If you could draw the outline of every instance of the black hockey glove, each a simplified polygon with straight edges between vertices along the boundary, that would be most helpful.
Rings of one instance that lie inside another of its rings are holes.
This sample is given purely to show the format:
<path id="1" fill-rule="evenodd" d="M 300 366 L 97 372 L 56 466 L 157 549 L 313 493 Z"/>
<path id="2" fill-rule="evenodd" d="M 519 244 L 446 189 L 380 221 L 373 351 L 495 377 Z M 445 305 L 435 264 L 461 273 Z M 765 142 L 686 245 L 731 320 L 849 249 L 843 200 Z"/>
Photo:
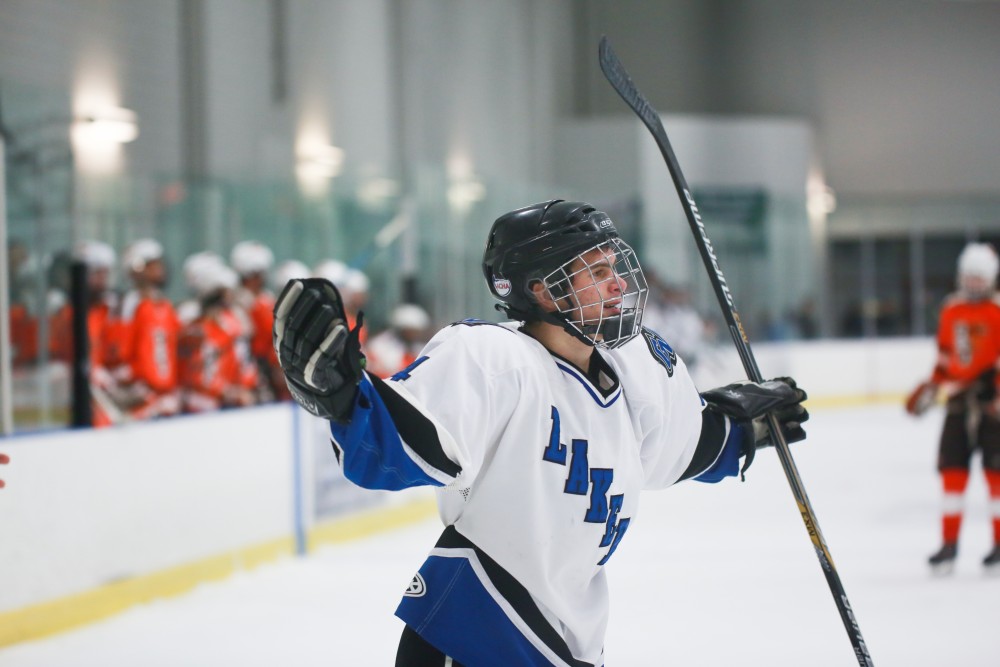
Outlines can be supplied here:
<path id="1" fill-rule="evenodd" d="M 735 383 L 701 393 L 709 408 L 727 416 L 743 425 L 749 435 L 743 444 L 743 453 L 746 457 L 741 473 L 745 472 L 752 462 L 756 449 L 774 445 L 766 418 L 768 414 L 775 414 L 787 443 L 803 440 L 806 434 L 801 424 L 809 419 L 809 414 L 802 404 L 807 397 L 806 392 L 799 388 L 793 378 L 783 377 L 759 383 L 747 382 Z"/>
<path id="2" fill-rule="evenodd" d="M 335 286 L 326 279 L 310 278 L 290 281 L 277 299 L 274 311 L 273 344 L 288 387 L 294 399 L 305 409 L 316 416 L 341 423 L 348 422 L 366 361 L 360 350 L 359 337 L 364 315 L 359 314 L 356 327 L 349 331 L 342 300 Z"/>

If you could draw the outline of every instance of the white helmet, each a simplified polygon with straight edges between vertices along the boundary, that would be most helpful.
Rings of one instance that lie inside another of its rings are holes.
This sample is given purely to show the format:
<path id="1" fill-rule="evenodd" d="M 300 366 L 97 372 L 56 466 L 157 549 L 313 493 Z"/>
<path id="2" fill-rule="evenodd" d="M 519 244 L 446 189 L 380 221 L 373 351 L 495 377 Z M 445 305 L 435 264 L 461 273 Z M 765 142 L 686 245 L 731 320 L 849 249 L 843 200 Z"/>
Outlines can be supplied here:
<path id="1" fill-rule="evenodd" d="M 338 260 L 332 259 L 322 261 L 314 267 L 313 274 L 315 277 L 327 279 L 339 288 L 342 288 L 347 277 L 348 269 L 347 265 Z"/>
<path id="2" fill-rule="evenodd" d="M 233 248 L 230 255 L 230 263 L 233 269 L 241 276 L 266 272 L 274 265 L 274 256 L 272 251 L 262 243 L 252 240 L 247 240 L 236 244 Z"/>
<path id="3" fill-rule="evenodd" d="M 963 250 L 958 259 L 958 272 L 960 282 L 963 277 L 977 277 L 992 285 L 996 280 L 1000 266 L 997 254 L 991 245 L 984 243 L 969 243 Z"/>
<path id="4" fill-rule="evenodd" d="M 995 288 L 1000 261 L 991 245 L 983 243 L 970 243 L 963 250 L 959 257 L 957 282 L 959 290 L 970 300 L 984 300 L 991 297 Z"/>
<path id="5" fill-rule="evenodd" d="M 415 304 L 401 304 L 392 311 L 390 322 L 391 326 L 396 329 L 404 329 L 423 330 L 427 329 L 430 324 L 430 319 L 428 313 L 422 308 Z"/>
<path id="6" fill-rule="evenodd" d="M 221 289 L 233 289 L 237 286 L 239 281 L 236 272 L 224 264 L 220 263 L 212 265 L 206 263 L 197 274 L 193 288 L 197 297 L 202 298 Z"/>
<path id="7" fill-rule="evenodd" d="M 89 240 L 77 242 L 74 247 L 72 252 L 74 259 L 81 261 L 91 270 L 104 269 L 109 270 L 113 267 L 115 260 L 115 253 L 111 246 L 102 242 Z"/>
<path id="8" fill-rule="evenodd" d="M 284 261 L 277 266 L 271 274 L 272 284 L 272 289 L 279 294 L 282 291 L 289 281 L 296 279 L 309 278 L 311 273 L 307 265 L 297 260 L 292 259 Z"/>
<path id="9" fill-rule="evenodd" d="M 348 268 L 343 283 L 343 287 L 342 291 L 352 294 L 366 294 L 369 290 L 370 282 L 365 273 L 358 269 Z"/>
<path id="10" fill-rule="evenodd" d="M 138 240 L 129 245 L 125 250 L 122 256 L 122 263 L 123 269 L 127 272 L 137 272 L 142 271 L 149 262 L 163 258 L 164 254 L 163 246 L 156 240 L 147 238 Z"/>
<path id="11" fill-rule="evenodd" d="M 223 259 L 216 253 L 209 251 L 202 251 L 189 256 L 184 262 L 182 266 L 182 273 L 185 285 L 193 292 L 197 293 L 201 278 L 201 274 L 212 271 L 215 267 L 225 266 Z"/>

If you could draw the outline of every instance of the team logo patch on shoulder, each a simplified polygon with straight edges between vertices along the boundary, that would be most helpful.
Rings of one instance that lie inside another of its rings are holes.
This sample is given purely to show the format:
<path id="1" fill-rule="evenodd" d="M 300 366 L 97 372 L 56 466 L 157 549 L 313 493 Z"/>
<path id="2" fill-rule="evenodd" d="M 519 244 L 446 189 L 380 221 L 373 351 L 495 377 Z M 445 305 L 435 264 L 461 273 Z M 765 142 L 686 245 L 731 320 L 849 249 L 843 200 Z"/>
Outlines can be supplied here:
<path id="1" fill-rule="evenodd" d="M 672 377 L 677 361 L 677 355 L 666 341 L 655 332 L 644 327 L 642 329 L 642 335 L 652 356 L 666 369 L 668 376 Z"/>
<path id="2" fill-rule="evenodd" d="M 421 597 L 425 595 L 426 591 L 426 585 L 424 580 L 418 571 L 414 576 L 412 580 L 404 593 L 404 596 L 409 597 Z"/>

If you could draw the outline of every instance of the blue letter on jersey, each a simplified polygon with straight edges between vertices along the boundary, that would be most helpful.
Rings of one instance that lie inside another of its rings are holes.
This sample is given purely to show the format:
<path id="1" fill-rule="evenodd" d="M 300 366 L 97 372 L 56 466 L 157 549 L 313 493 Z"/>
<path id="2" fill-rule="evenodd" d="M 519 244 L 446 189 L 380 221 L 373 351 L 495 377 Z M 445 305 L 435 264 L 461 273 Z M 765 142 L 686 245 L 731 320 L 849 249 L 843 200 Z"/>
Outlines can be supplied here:
<path id="1" fill-rule="evenodd" d="M 592 523 L 602 523 L 606 521 L 608 516 L 608 512 L 607 493 L 611 486 L 613 479 L 613 469 L 606 469 L 598 468 L 590 471 L 590 475 L 593 486 L 591 493 L 591 499 L 590 506 L 585 516 L 585 521 Z"/>
<path id="2" fill-rule="evenodd" d="M 564 492 L 579 495 L 586 495 L 589 485 L 588 472 L 589 468 L 588 457 L 588 441 L 580 439 L 572 439 L 572 456 L 569 474 L 564 487 Z"/>
<path id="3" fill-rule="evenodd" d="M 551 409 L 552 428 L 550 432 L 549 441 L 543 453 L 544 460 L 562 465 L 566 464 L 566 447 L 560 443 L 560 420 L 558 411 L 554 405 Z"/>

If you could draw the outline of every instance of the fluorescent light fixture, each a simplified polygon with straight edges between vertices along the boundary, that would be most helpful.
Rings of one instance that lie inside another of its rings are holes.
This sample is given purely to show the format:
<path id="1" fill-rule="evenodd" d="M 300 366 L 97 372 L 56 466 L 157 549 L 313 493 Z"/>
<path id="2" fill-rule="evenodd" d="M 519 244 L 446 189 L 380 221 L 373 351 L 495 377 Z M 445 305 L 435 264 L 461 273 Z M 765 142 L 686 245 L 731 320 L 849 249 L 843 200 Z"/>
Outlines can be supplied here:
<path id="1" fill-rule="evenodd" d="M 139 135 L 137 116 L 135 112 L 129 109 L 118 107 L 111 107 L 80 115 L 75 117 L 72 128 L 73 139 L 76 144 L 89 146 L 122 144 L 134 141 Z"/>
<path id="2" fill-rule="evenodd" d="M 340 173 L 344 159 L 344 150 L 331 145 L 311 145 L 301 150 L 297 160 L 297 172 L 300 177 L 305 179 L 326 178 L 336 177 Z"/>
<path id="3" fill-rule="evenodd" d="M 472 205 L 484 199 L 486 192 L 485 186 L 478 180 L 471 178 L 455 181 L 450 184 L 447 191 L 447 198 L 452 209 L 461 214 L 465 214 L 471 209 Z"/>

